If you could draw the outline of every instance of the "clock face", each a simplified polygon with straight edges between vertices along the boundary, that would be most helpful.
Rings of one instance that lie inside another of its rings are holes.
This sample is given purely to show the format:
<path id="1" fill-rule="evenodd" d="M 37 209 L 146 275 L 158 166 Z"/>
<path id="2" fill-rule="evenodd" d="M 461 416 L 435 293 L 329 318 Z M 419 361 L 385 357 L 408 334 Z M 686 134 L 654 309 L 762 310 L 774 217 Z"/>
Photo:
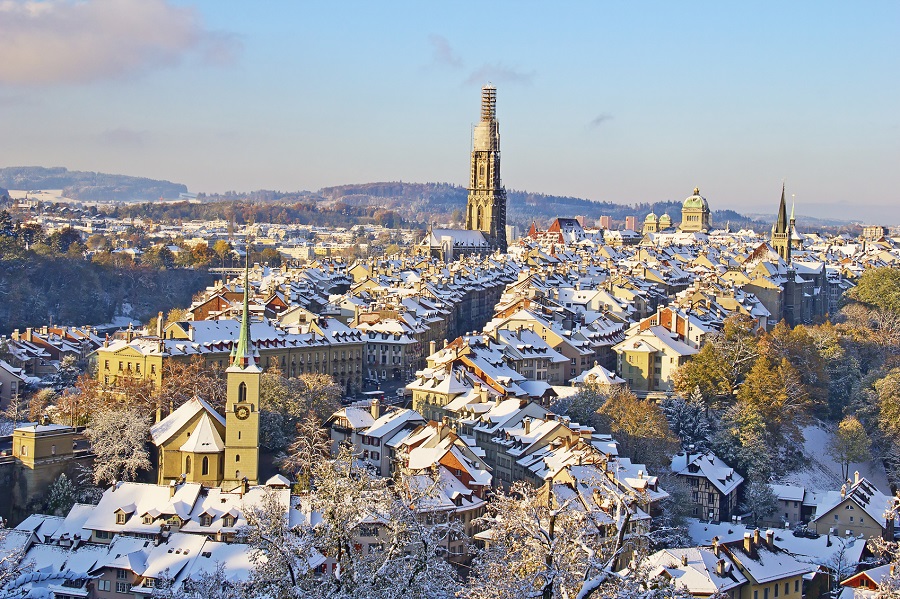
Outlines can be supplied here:
<path id="1" fill-rule="evenodd" d="M 247 419 L 250 414 L 250 410 L 244 406 L 240 406 L 235 410 L 235 414 L 238 419 L 243 420 Z"/>

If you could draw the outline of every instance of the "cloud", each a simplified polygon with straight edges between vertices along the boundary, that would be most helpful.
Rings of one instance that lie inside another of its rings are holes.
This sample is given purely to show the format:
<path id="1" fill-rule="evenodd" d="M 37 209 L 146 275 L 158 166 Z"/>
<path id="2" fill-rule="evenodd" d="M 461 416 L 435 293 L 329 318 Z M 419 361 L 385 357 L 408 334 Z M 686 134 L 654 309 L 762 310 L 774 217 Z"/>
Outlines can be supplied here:
<path id="1" fill-rule="evenodd" d="M 493 64 L 486 64 L 473 71 L 466 80 L 464 84 L 475 84 L 482 85 L 488 82 L 499 83 L 518 83 L 530 85 L 536 72 L 523 72 L 499 63 Z"/>
<path id="2" fill-rule="evenodd" d="M 454 67 L 461 67 L 463 63 L 461 58 L 454 52 L 448 40 L 443 36 L 436 34 L 429 35 L 429 41 L 432 46 L 432 53 L 433 63 L 438 65 Z"/>
<path id="3" fill-rule="evenodd" d="M 0 62 L 0 84 L 23 85 L 74 84 L 137 75 L 150 70 L 175 65 L 190 56 L 196 56 L 206 64 L 229 64 L 241 49 L 236 40 L 227 34 L 206 30 L 195 10 L 175 6 L 164 0 L 0 0 L 0 36 L 3 58 Z"/>
<path id="4" fill-rule="evenodd" d="M 149 140 L 149 133 L 145 131 L 126 128 L 117 128 L 102 132 L 97 139 L 103 144 L 116 146 L 128 146 L 135 147 L 145 145 Z"/>
<path id="5" fill-rule="evenodd" d="M 589 122 L 589 128 L 595 128 L 599 126 L 608 121 L 613 119 L 612 115 L 608 113 L 601 113 Z"/>

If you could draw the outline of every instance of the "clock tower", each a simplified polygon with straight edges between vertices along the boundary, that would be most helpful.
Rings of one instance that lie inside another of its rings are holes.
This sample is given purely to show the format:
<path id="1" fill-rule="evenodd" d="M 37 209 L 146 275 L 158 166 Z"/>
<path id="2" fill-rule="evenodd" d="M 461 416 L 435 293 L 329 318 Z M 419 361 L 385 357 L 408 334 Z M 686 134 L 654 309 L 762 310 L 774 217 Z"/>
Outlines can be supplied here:
<path id="1" fill-rule="evenodd" d="M 500 169 L 499 125 L 496 117 L 496 88 L 490 84 L 482 87 L 481 121 L 474 128 L 466 220 L 466 230 L 481 231 L 493 250 L 507 251 L 506 224 L 507 197 L 501 182 Z"/>
<path id="2" fill-rule="evenodd" d="M 239 338 L 231 353 L 231 365 L 226 369 L 227 385 L 225 441 L 223 489 L 230 490 L 240 486 L 245 477 L 251 486 L 258 484 L 259 452 L 259 393 L 261 370 L 258 365 L 258 352 L 253 345 L 250 335 L 249 294 L 249 264 L 245 268 L 242 318 Z"/>

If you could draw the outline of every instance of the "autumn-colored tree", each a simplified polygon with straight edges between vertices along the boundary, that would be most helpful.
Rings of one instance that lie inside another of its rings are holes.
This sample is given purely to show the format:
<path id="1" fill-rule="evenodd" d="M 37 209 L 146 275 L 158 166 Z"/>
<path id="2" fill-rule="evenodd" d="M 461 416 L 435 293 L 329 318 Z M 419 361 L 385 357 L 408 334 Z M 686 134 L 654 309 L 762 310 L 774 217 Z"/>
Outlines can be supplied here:
<path id="1" fill-rule="evenodd" d="M 680 395 L 688 397 L 696 388 L 704 398 L 710 398 L 711 403 L 715 404 L 732 398 L 733 391 L 731 374 L 721 353 L 713 343 L 707 343 L 685 364 L 676 371 L 673 378 L 675 391 Z"/>
<path id="2" fill-rule="evenodd" d="M 678 446 L 678 439 L 672 434 L 667 421 L 660 407 L 652 401 L 638 399 L 629 389 L 618 388 L 608 399 L 599 412 L 606 420 L 607 426 L 618 442 L 620 454 L 645 463 L 652 467 L 660 468 L 667 464 L 669 457 Z"/>
<path id="3" fill-rule="evenodd" d="M 779 356 L 787 359 L 796 370 L 813 404 L 824 406 L 827 404 L 828 386 L 828 377 L 825 366 L 825 362 L 816 345 L 815 339 L 806 327 L 802 325 L 791 328 L 782 320 L 773 329 L 771 335 L 767 337 L 768 347 Z"/>
<path id="4" fill-rule="evenodd" d="M 841 465 L 843 481 L 849 478 L 849 467 L 851 463 L 857 463 L 867 461 L 871 457 L 869 451 L 871 442 L 861 422 L 855 416 L 847 416 L 840 422 L 836 431 L 827 446 L 828 455 Z"/>
<path id="5" fill-rule="evenodd" d="M 847 298 L 861 303 L 870 307 L 900 315 L 900 270 L 888 267 L 879 268 L 866 270 L 859 278 L 855 287 L 847 293 Z"/>
<path id="6" fill-rule="evenodd" d="M 763 353 L 757 359 L 737 393 L 740 409 L 759 415 L 765 424 L 767 441 L 773 447 L 781 447 L 787 439 L 798 443 L 801 439 L 800 426 L 809 421 L 811 402 L 796 370 L 786 358 L 777 359 Z"/>

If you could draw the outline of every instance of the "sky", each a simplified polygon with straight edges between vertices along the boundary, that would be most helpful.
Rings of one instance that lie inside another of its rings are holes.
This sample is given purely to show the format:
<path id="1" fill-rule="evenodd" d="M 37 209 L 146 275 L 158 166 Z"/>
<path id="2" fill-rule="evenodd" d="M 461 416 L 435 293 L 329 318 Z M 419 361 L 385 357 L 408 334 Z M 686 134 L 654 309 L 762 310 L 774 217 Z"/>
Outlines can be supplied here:
<path id="1" fill-rule="evenodd" d="M 569 2 L 491 1 L 469 2 L 153 0 L 0 0 L 0 166 L 37 165 L 145 176 L 185 183 L 192 192 L 316 190 L 324 186 L 379 181 L 467 183 L 472 127 L 478 119 L 481 85 L 496 85 L 504 186 L 511 189 L 629 203 L 684 199 L 698 186 L 713 208 L 774 214 L 783 181 L 800 214 L 897 224 L 900 215 L 900 2 Z"/>

